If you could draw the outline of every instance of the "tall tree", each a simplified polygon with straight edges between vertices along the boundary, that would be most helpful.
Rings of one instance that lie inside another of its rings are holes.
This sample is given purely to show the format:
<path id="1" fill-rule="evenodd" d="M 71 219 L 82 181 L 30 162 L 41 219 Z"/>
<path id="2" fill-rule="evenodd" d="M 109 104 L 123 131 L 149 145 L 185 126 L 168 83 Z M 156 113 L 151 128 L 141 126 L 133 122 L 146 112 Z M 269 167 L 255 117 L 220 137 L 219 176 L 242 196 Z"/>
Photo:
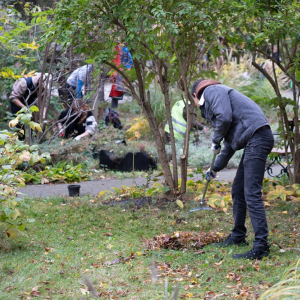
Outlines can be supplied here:
<path id="1" fill-rule="evenodd" d="M 199 36 L 205 39 L 208 47 L 218 33 L 215 28 L 219 1 L 163 1 L 153 0 L 149 1 L 141 0 L 131 1 L 111 0 L 107 1 L 69 0 L 62 0 L 57 5 L 55 10 L 54 27 L 49 29 L 48 38 L 56 36 L 59 42 L 65 45 L 70 42 L 78 53 L 83 53 L 89 57 L 87 62 L 92 63 L 97 62 L 105 64 L 122 75 L 127 86 L 139 104 L 148 121 L 153 133 L 166 182 L 174 196 L 178 193 L 178 174 L 176 160 L 176 152 L 171 115 L 170 98 L 170 87 L 177 83 L 181 88 L 186 99 L 191 100 L 191 108 L 186 104 L 191 113 L 193 106 L 192 99 L 189 92 L 189 86 L 195 75 L 195 64 L 200 55 L 205 51 L 198 53 L 200 40 Z M 166 154 L 164 138 L 160 133 L 151 104 L 149 85 L 156 75 L 164 98 L 166 110 L 166 118 L 170 127 L 173 161 L 173 171 L 171 172 Z M 134 67 L 131 71 L 118 67 L 114 61 L 115 48 L 119 42 L 126 44 L 132 55 Z M 186 137 L 184 154 L 181 158 L 183 179 L 181 193 L 185 191 L 189 130 L 191 126 L 191 115 L 188 113 L 188 128 Z M 137 81 L 137 90 L 133 83 Z"/>
<path id="2" fill-rule="evenodd" d="M 243 0 L 241 1 L 224 1 L 222 4 L 224 8 L 222 18 L 224 26 L 223 29 L 228 28 L 227 33 L 227 37 L 231 42 L 239 44 L 244 43 L 247 50 L 251 51 L 252 55 L 252 65 L 265 76 L 272 86 L 276 94 L 276 99 L 273 99 L 273 105 L 279 108 L 278 113 L 280 126 L 285 148 L 286 156 L 288 162 L 289 174 L 292 183 L 300 183 L 300 152 L 299 145 L 300 141 L 299 126 L 299 92 L 300 70 L 299 66 L 300 62 L 299 44 L 300 38 L 300 6 L 298 1 L 288 0 L 270 1 L 252 0 Z M 279 70 L 293 83 L 293 100 L 283 97 L 280 87 L 280 82 L 278 78 Z M 271 73 L 262 65 L 257 61 L 262 57 L 270 61 Z M 292 157 L 294 172 L 292 170 L 288 155 L 289 151 Z M 294 132 L 290 125 L 289 119 L 293 119 L 294 127 Z M 288 112 L 288 106 L 292 108 L 292 117 Z"/>

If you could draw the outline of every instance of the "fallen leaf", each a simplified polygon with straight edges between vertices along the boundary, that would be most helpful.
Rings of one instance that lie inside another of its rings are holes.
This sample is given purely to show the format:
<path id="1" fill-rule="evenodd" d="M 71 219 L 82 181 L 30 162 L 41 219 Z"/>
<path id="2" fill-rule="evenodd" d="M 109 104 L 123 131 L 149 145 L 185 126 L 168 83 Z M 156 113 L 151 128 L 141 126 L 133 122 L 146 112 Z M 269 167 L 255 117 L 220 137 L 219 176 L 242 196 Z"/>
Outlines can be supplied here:
<path id="1" fill-rule="evenodd" d="M 109 262 L 107 262 L 107 265 L 112 265 L 121 263 L 121 260 L 118 258 L 115 259 Z"/>
<path id="2" fill-rule="evenodd" d="M 218 262 L 220 263 L 214 263 L 215 265 L 219 267 L 223 262 L 223 261 Z"/>
<path id="3" fill-rule="evenodd" d="M 252 265 L 254 268 L 255 269 L 258 271 L 260 270 L 259 262 L 257 261 L 253 264 Z"/>
<path id="4" fill-rule="evenodd" d="M 104 234 L 103 232 L 103 236 L 113 236 L 113 234 L 109 232 L 105 232 Z"/>
<path id="5" fill-rule="evenodd" d="M 55 248 L 49 247 L 51 248 L 47 247 L 44 247 L 45 251 L 49 252 L 53 252 L 53 249 Z"/>
<path id="6" fill-rule="evenodd" d="M 227 274 L 226 278 L 233 281 L 240 281 L 241 280 L 239 276 L 232 272 L 231 272 Z"/>
<path id="7" fill-rule="evenodd" d="M 89 295 L 89 291 L 86 289 L 80 288 L 81 293 L 84 295 Z"/>
<path id="8" fill-rule="evenodd" d="M 177 199 L 176 202 L 177 205 L 182 209 L 184 206 L 181 200 Z"/>
<path id="9" fill-rule="evenodd" d="M 37 297 L 41 295 L 41 292 L 38 290 L 39 286 L 35 287 L 34 287 L 31 292 L 30 295 L 30 296 L 35 297 Z"/>

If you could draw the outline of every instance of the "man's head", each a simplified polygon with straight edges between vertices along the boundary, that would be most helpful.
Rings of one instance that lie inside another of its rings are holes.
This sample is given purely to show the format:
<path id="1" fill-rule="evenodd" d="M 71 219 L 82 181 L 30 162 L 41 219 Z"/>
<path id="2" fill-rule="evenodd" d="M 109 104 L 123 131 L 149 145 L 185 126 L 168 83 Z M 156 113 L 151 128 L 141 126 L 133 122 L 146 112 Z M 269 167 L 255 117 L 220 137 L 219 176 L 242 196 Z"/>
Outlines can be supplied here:
<path id="1" fill-rule="evenodd" d="M 194 94 L 196 93 L 196 90 L 198 86 L 203 80 L 204 79 L 198 79 L 200 80 L 196 80 L 193 85 L 191 89 L 191 94 L 193 99 L 195 96 Z M 198 99 L 199 100 L 200 98 L 197 94 L 196 96 Z"/>

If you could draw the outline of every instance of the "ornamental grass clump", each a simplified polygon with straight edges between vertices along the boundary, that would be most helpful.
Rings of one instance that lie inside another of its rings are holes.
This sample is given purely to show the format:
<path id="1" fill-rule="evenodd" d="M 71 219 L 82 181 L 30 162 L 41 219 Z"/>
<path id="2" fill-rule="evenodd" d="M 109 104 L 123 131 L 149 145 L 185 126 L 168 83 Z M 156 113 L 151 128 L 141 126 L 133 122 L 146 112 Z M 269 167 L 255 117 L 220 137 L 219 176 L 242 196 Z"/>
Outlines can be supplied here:
<path id="1" fill-rule="evenodd" d="M 266 291 L 260 296 L 259 300 L 273 300 L 286 299 L 291 300 L 295 299 L 300 299 L 300 260 L 298 260 L 298 262 L 285 271 L 282 276 L 280 281 L 274 285 Z"/>

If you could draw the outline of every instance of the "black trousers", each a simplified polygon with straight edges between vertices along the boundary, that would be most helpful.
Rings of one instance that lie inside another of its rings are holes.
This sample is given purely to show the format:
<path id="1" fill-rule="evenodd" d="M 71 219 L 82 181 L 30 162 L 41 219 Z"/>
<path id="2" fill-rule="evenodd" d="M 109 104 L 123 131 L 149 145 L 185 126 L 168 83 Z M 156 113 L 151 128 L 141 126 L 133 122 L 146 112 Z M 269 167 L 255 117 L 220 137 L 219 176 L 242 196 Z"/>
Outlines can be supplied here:
<path id="1" fill-rule="evenodd" d="M 231 234 L 234 240 L 238 241 L 245 238 L 247 230 L 245 226 L 246 213 L 248 209 L 253 228 L 255 234 L 255 238 L 253 243 L 253 247 L 268 247 L 268 228 L 264 205 L 261 198 L 262 194 L 262 184 L 264 175 L 266 160 L 273 147 L 274 141 L 273 135 L 270 129 L 266 129 L 255 133 L 249 141 L 246 146 L 233 183 L 232 190 L 233 207 L 234 227 Z"/>

